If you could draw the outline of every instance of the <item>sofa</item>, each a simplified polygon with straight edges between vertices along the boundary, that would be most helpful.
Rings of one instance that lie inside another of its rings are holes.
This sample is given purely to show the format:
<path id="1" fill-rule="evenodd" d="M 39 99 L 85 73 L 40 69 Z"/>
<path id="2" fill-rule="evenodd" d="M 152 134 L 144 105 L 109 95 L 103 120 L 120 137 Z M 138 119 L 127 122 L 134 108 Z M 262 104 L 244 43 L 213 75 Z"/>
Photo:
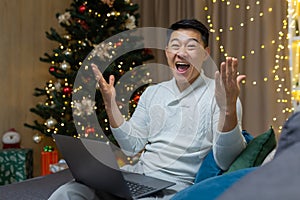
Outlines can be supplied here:
<path id="1" fill-rule="evenodd" d="M 194 185 L 176 194 L 173 200 L 186 199 L 191 200 L 195 199 L 200 200 L 210 200 L 214 199 L 221 200 L 290 200 L 300 200 L 300 139 L 300 112 L 296 112 L 290 117 L 284 125 L 280 137 L 276 150 L 271 151 L 271 153 L 265 158 L 266 162 L 263 162 L 261 166 L 243 168 L 227 173 L 220 175 L 213 176 L 194 184 Z M 272 159 L 269 159 L 269 155 L 271 155 Z"/>
<path id="2" fill-rule="evenodd" d="M 274 158 L 269 162 L 253 171 L 235 183 L 223 193 L 219 196 L 218 200 L 229 200 L 236 199 L 251 200 L 255 199 L 274 200 L 299 200 L 300 198 L 300 122 L 300 112 L 293 114 L 284 125 L 282 130 Z"/>
<path id="3" fill-rule="evenodd" d="M 243 134 L 248 142 L 246 149 L 238 156 L 227 171 L 222 171 L 216 164 L 213 158 L 213 152 L 210 152 L 205 159 L 195 179 L 195 184 L 179 192 L 172 198 L 173 200 L 186 199 L 211 199 L 231 200 L 234 199 L 273 199 L 300 199 L 300 192 L 299 188 L 300 182 L 300 122 L 300 113 L 295 113 L 284 125 L 277 149 L 274 132 L 272 128 L 265 132 L 254 138 L 244 130 Z M 71 172 L 67 169 L 56 173 L 44 176 L 37 177 L 20 182 L 2 186 L 0 188 L 0 199 L 20 200 L 24 199 L 37 200 L 47 199 L 56 188 L 72 179 Z"/>
<path id="4" fill-rule="evenodd" d="M 48 198 L 52 193 L 54 191 L 61 185 L 69 181 L 73 178 L 69 170 L 64 170 L 59 172 L 52 174 L 44 176 L 41 176 L 30 179 L 25 180 L 25 181 L 14 183 L 8 185 L 0 186 L 0 199 L 3 200 L 41 200 L 48 199 Z"/>

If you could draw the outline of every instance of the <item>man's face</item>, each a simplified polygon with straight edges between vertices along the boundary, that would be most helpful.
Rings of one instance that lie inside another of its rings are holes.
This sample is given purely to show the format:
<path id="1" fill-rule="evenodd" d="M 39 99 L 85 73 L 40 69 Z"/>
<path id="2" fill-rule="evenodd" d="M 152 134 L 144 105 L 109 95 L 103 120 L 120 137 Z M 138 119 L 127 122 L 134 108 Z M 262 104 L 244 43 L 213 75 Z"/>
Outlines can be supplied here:
<path id="1" fill-rule="evenodd" d="M 196 30 L 192 29 L 179 29 L 172 32 L 169 42 L 166 48 L 166 55 L 168 63 L 172 70 L 175 78 L 178 84 L 184 84 L 188 83 L 190 84 L 199 76 L 201 68 L 203 61 L 207 58 L 208 54 L 208 48 L 204 48 L 204 43 L 201 37 L 201 33 Z"/>

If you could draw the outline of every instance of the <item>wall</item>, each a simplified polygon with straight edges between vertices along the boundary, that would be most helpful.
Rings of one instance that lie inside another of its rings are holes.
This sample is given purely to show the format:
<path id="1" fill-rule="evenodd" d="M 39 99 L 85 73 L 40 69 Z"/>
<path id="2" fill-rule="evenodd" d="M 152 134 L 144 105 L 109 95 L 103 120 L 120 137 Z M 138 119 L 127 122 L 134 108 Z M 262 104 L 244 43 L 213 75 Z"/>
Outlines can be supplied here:
<path id="1" fill-rule="evenodd" d="M 38 117 L 28 110 L 39 102 L 44 100 L 33 96 L 34 87 L 44 87 L 46 81 L 51 78 L 48 72 L 49 64 L 40 62 L 39 59 L 46 52 L 50 53 L 57 44 L 48 40 L 45 35 L 45 31 L 50 30 L 50 27 L 59 28 L 57 21 L 55 16 L 57 12 L 63 13 L 70 4 L 70 0 L 15 0 L 0 0 L 0 84 L 1 88 L 0 103 L 0 136 L 7 130 L 14 127 L 22 136 L 21 146 L 25 148 L 33 148 L 34 152 L 34 176 L 40 175 L 40 153 L 44 145 L 52 144 L 51 138 L 45 139 L 39 144 L 34 143 L 32 137 L 36 132 L 23 126 L 24 122 L 31 123 Z"/>

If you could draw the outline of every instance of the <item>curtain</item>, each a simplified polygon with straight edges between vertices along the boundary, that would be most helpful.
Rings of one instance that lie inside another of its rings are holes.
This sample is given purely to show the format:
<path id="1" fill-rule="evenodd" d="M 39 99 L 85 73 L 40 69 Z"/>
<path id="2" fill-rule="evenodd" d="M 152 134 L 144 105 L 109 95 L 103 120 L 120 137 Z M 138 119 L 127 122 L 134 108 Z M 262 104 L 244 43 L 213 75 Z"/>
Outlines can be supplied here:
<path id="1" fill-rule="evenodd" d="M 134 0 L 140 7 L 140 27 L 159 27 L 168 28 L 171 23 L 184 18 L 195 18 L 201 21 L 211 30 L 210 41 L 211 57 L 217 66 L 224 60 L 226 56 L 233 56 L 238 58 L 239 62 L 239 72 L 247 76 L 246 82 L 241 85 L 241 92 L 240 96 L 243 106 L 243 128 L 254 135 L 258 135 L 269 129 L 270 125 L 274 128 L 276 133 L 279 134 L 283 124 L 292 111 L 290 100 L 290 75 L 288 63 L 288 42 L 287 37 L 288 31 L 287 24 L 287 2 L 284 0 L 277 1 L 269 0 L 260 1 L 246 0 L 228 0 L 226 1 L 216 0 Z M 165 63 L 164 54 L 156 52 L 155 62 L 160 63 Z M 159 75 L 164 72 L 158 72 Z"/>

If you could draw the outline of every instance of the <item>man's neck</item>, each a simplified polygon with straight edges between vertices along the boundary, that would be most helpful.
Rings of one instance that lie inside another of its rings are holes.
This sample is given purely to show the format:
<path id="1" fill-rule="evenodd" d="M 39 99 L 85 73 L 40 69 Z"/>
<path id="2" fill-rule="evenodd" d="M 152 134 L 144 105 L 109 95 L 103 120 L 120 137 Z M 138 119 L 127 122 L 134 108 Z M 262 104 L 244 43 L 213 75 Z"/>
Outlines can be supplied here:
<path id="1" fill-rule="evenodd" d="M 200 75 L 199 73 L 199 75 L 195 77 L 189 81 L 178 82 L 176 79 L 176 84 L 180 92 L 182 92 L 195 82 L 195 81 Z"/>

